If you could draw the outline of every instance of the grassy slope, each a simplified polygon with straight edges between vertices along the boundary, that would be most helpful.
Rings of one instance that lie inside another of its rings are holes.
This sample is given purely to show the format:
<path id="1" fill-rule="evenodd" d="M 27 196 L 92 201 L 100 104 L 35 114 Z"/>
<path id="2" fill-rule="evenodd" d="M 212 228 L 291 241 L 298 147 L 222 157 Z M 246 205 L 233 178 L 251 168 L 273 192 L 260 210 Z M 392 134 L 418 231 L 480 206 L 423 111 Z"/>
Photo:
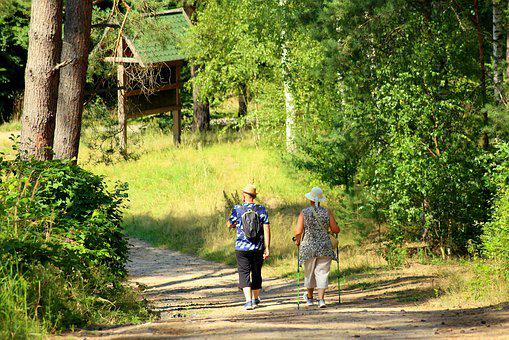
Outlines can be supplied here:
<path id="1" fill-rule="evenodd" d="M 115 180 L 125 181 L 129 182 L 131 203 L 126 223 L 126 228 L 129 234 L 149 241 L 213 260 L 231 264 L 235 263 L 233 244 L 235 233 L 225 227 L 225 220 L 231 208 L 225 200 L 223 192 L 230 194 L 237 192 L 246 184 L 252 181 L 256 183 L 260 193 L 258 201 L 268 207 L 271 220 L 273 252 L 269 266 L 280 274 L 289 273 L 292 269 L 295 249 L 291 241 L 294 226 L 299 212 L 305 205 L 303 195 L 309 188 L 303 176 L 292 172 L 284 166 L 277 154 L 262 148 L 258 148 L 250 139 L 243 142 L 225 142 L 200 148 L 186 146 L 176 149 L 171 146 L 169 136 L 148 135 L 145 141 L 145 148 L 154 150 L 142 155 L 139 160 L 110 166 L 88 166 L 94 171 Z"/>

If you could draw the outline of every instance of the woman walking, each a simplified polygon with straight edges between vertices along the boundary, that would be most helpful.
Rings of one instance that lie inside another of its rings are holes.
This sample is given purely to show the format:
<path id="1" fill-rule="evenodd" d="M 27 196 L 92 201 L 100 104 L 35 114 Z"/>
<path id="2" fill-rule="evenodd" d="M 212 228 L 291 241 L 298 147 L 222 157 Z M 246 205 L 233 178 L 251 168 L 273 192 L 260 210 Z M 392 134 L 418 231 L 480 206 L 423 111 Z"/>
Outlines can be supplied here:
<path id="1" fill-rule="evenodd" d="M 304 299 L 309 307 L 315 303 L 313 295 L 316 287 L 318 295 L 318 304 L 320 308 L 326 307 L 325 300 L 325 292 L 328 287 L 328 278 L 330 271 L 330 266 L 333 259 L 337 261 L 337 257 L 333 249 L 332 238 L 328 233 L 338 234 L 340 230 L 331 211 L 319 205 L 327 199 L 324 197 L 322 189 L 316 187 L 304 196 L 309 200 L 310 206 L 302 210 L 299 216 L 295 232 L 295 241 L 300 251 L 299 265 L 304 265 L 305 279 L 305 285 L 307 289 Z"/>

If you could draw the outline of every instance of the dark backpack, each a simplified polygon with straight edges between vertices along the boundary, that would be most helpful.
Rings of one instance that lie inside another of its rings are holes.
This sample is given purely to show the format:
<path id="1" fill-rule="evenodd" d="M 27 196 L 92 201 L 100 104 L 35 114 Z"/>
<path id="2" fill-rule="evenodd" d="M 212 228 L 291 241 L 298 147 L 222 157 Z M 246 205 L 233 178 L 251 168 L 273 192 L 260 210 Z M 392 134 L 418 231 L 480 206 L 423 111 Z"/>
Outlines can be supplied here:
<path id="1" fill-rule="evenodd" d="M 241 206 L 240 210 L 242 214 L 241 216 L 242 224 L 242 229 L 246 238 L 253 243 L 257 243 L 260 239 L 263 234 L 263 227 L 261 222 L 260 217 L 256 210 L 256 206 L 252 208 L 253 209 L 243 206 Z"/>

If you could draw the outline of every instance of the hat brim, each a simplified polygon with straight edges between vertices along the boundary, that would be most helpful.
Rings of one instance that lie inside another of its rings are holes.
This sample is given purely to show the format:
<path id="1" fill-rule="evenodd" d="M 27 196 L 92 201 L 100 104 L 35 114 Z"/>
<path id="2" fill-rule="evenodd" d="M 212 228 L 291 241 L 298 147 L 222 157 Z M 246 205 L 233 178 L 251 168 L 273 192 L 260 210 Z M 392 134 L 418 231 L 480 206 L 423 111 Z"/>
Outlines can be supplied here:
<path id="1" fill-rule="evenodd" d="M 326 201 L 326 197 L 324 196 L 321 197 L 323 198 L 316 198 L 311 195 L 311 193 L 306 193 L 305 196 L 308 200 L 315 202 L 322 202 Z"/>
<path id="2" fill-rule="evenodd" d="M 257 195 L 256 191 L 255 193 L 253 193 L 246 191 L 241 191 L 245 194 L 247 194 L 253 197 L 256 197 Z"/>

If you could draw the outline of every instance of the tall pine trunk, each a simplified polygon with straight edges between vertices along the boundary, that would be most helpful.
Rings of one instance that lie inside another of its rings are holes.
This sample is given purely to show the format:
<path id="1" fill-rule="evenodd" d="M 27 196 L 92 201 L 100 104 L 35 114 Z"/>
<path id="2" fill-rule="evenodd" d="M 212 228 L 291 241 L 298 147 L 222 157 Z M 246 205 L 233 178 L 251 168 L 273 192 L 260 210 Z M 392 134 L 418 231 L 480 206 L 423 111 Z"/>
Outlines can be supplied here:
<path id="1" fill-rule="evenodd" d="M 60 72 L 60 79 L 58 105 L 56 121 L 54 144 L 55 157 L 59 159 L 77 159 L 78 155 L 84 100 L 84 96 L 87 70 L 91 29 L 92 13 L 92 0 L 67 0 L 65 20 L 64 35 L 61 59 L 63 63 L 72 60 L 70 64 L 62 68 Z"/>
<path id="2" fill-rule="evenodd" d="M 40 160 L 48 160 L 52 158 L 52 152 L 55 124 L 55 116 L 57 108 L 59 76 L 59 64 L 62 46 L 62 0 L 38 0 L 32 1 L 29 37 L 28 58 L 25 73 L 25 90 L 22 121 L 21 138 L 21 151 L 24 157 L 33 157 Z"/>
<path id="3" fill-rule="evenodd" d="M 504 59 L 503 50 L 503 31 L 504 27 L 503 22 L 503 13 L 504 9 L 502 0 L 493 0 L 493 14 L 492 18 L 493 30 L 493 74 L 494 94 L 494 98 L 497 103 L 502 103 L 504 99 L 503 88 Z"/>

